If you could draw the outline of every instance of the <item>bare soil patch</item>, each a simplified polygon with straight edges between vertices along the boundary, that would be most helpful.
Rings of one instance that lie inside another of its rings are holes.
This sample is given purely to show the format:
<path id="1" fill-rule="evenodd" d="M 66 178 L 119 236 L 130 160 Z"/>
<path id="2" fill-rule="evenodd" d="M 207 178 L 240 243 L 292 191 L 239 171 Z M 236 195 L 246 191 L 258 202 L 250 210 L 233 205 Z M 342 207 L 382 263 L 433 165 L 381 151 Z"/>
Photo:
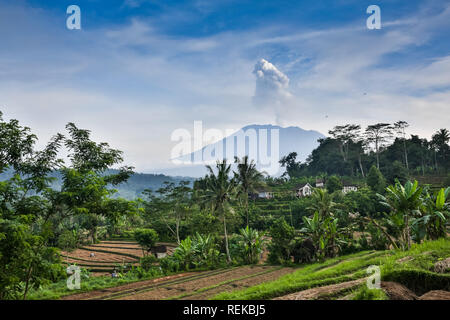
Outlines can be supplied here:
<path id="1" fill-rule="evenodd" d="M 103 296 L 114 293 L 120 292 L 126 290 L 136 289 L 150 285 L 155 284 L 161 283 L 176 279 L 181 279 L 181 278 L 190 276 L 195 274 L 193 271 L 188 273 L 183 273 L 154 279 L 136 282 L 114 287 L 82 293 L 66 296 L 60 299 L 65 300 L 76 300 L 95 299 L 99 299 Z"/>
<path id="2" fill-rule="evenodd" d="M 361 284 L 367 280 L 363 278 L 361 279 L 325 286 L 313 288 L 294 293 L 279 297 L 278 297 L 273 300 L 313 300 L 322 299 L 331 296 L 335 295 L 345 290 L 348 290 L 357 286 Z"/>
<path id="3" fill-rule="evenodd" d="M 87 268 L 88 269 L 101 269 L 108 264 L 110 270 L 116 265 L 127 264 L 131 264 L 136 265 L 138 262 L 138 258 L 144 256 L 141 248 L 137 242 L 111 241 L 102 241 L 101 243 L 86 246 L 70 252 L 61 252 L 64 263 L 76 264 Z M 158 243 L 158 246 L 162 244 L 167 246 L 167 254 L 171 255 L 175 248 L 173 243 Z M 111 274 L 102 271 L 103 272 L 93 272 L 92 276 L 98 276 L 107 274 Z"/>
<path id="4" fill-rule="evenodd" d="M 432 290 L 434 291 L 430 291 L 419 297 L 419 300 L 450 300 L 450 293 L 449 291 L 437 290 Z"/>
<path id="5" fill-rule="evenodd" d="M 90 250 L 96 254 L 96 250 L 102 250 L 120 253 L 134 255 L 140 257 L 144 256 L 143 255 L 142 249 L 138 248 L 134 249 L 120 248 L 119 247 L 115 248 L 102 248 L 91 245 L 92 246 L 84 246 L 83 248 L 79 248 L 81 249 Z"/>
<path id="6" fill-rule="evenodd" d="M 82 259 L 86 262 L 94 261 L 107 262 L 115 263 L 130 262 L 135 262 L 136 260 L 134 258 L 122 255 L 118 255 L 113 253 L 98 252 L 80 249 L 77 249 L 71 252 L 61 252 L 62 257 L 65 262 L 67 260 L 67 256 Z M 93 257 L 90 256 L 91 253 L 95 253 Z M 77 260 L 80 262 L 83 260 Z"/>
<path id="7" fill-rule="evenodd" d="M 392 300 L 416 300 L 418 299 L 417 295 L 406 287 L 398 283 L 394 282 L 390 282 L 382 281 L 381 284 L 382 289 L 383 289 L 391 301 Z"/>
<path id="8" fill-rule="evenodd" d="M 156 300 L 165 299 L 178 296 L 184 293 L 196 291 L 202 288 L 213 286 L 225 281 L 232 279 L 236 279 L 263 271 L 273 267 L 263 266 L 245 266 L 247 267 L 235 268 L 237 269 L 224 270 L 224 272 L 206 277 L 193 280 L 189 280 L 184 282 L 168 286 L 156 288 L 150 291 L 138 293 L 133 295 L 128 295 L 123 297 L 119 297 L 118 299 L 125 300 Z"/>
<path id="9" fill-rule="evenodd" d="M 203 292 L 185 297 L 181 300 L 206 300 L 220 293 L 243 289 L 263 283 L 275 280 L 284 275 L 296 270 L 293 268 L 289 268 L 275 269 L 274 267 L 274 271 L 260 275 L 245 279 L 234 281 Z"/>

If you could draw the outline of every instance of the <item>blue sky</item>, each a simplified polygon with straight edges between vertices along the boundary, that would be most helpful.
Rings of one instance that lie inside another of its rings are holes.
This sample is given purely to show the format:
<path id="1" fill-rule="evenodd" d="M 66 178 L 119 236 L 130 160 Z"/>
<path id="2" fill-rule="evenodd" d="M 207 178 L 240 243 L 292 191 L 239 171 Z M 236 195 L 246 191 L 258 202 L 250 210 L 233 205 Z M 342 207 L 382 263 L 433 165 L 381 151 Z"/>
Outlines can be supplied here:
<path id="1" fill-rule="evenodd" d="M 222 129 L 238 129 L 246 125 L 271 123 L 284 126 L 293 125 L 325 133 L 335 125 L 351 122 L 365 125 L 380 122 L 408 121 L 411 126 L 408 131 L 428 138 L 437 129 L 450 126 L 450 4 L 446 1 L 368 1 L 354 0 L 332 1 L 230 1 L 89 0 L 20 0 L 10 1 L 0 0 L 0 102 L 6 118 L 17 118 L 34 129 L 44 142 L 54 133 L 63 130 L 65 123 L 72 121 L 93 131 L 94 137 L 125 151 L 126 160 L 140 171 L 150 171 L 169 166 L 170 151 L 174 144 L 169 138 L 176 128 L 192 129 L 194 120 L 202 120 L 205 127 Z M 382 30 L 367 30 L 366 25 L 366 8 L 373 3 L 381 7 Z M 81 7 L 82 30 L 67 30 L 66 25 L 66 9 L 71 3 Z M 268 68 L 263 82 L 256 76 L 255 67 L 261 59 L 266 59 Z"/>

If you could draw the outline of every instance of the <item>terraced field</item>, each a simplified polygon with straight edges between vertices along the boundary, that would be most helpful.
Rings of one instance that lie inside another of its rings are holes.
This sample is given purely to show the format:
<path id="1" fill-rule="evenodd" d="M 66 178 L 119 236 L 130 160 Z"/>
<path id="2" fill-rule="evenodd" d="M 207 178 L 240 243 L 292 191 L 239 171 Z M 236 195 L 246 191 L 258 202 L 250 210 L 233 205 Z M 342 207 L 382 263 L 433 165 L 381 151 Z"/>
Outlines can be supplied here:
<path id="1" fill-rule="evenodd" d="M 379 298 L 396 299 L 400 296 L 402 300 L 408 297 L 419 299 L 425 294 L 437 291 L 450 291 L 450 239 L 441 239 L 436 241 L 432 241 L 413 246 L 410 251 L 383 251 L 361 252 L 328 260 L 324 262 L 307 265 L 289 274 L 280 277 L 274 281 L 266 282 L 247 288 L 234 290 L 233 292 L 222 292 L 212 298 L 220 300 L 261 299 L 299 300 L 344 299 L 365 298 L 366 280 L 368 276 L 367 267 L 374 265 L 380 267 L 382 292 L 377 292 Z M 407 295 L 397 295 L 399 291 L 410 292 Z"/>
<path id="2" fill-rule="evenodd" d="M 410 251 L 367 251 L 339 257 L 322 262 L 300 266 L 295 268 L 263 265 L 244 266 L 201 272 L 189 272 L 97 290 L 67 296 L 62 299 L 115 300 L 143 300 L 180 299 L 199 300 L 210 299 L 233 300 L 248 299 L 315 300 L 328 299 L 346 300 L 355 298 L 364 299 L 365 282 L 368 276 L 367 267 L 374 265 L 381 267 L 381 283 L 382 291 L 378 290 L 376 299 L 422 299 L 422 297 L 431 297 L 450 298 L 450 240 L 443 239 L 414 246 Z M 121 247 L 121 252 L 128 249 Z"/>
<path id="3" fill-rule="evenodd" d="M 137 242 L 129 241 L 122 241 L 116 240 L 114 241 L 103 241 L 98 244 L 88 245 L 69 252 L 65 251 L 61 252 L 64 262 L 87 268 L 94 276 L 97 276 L 111 273 L 115 267 L 122 265 L 137 265 L 139 260 L 143 255 L 142 249 Z M 175 248 L 175 244 L 164 243 L 168 249 L 168 253 L 171 254 Z"/>
<path id="4" fill-rule="evenodd" d="M 150 300 L 173 299 L 190 299 L 201 300 L 208 299 L 220 292 L 227 292 L 239 288 L 244 288 L 264 282 L 274 280 L 281 276 L 294 271 L 293 268 L 270 266 L 245 266 L 232 268 L 209 271 L 184 273 L 151 280 L 138 282 L 116 287 L 88 292 L 64 297 L 65 300 L 110 300 L 114 299 L 127 300 Z"/>

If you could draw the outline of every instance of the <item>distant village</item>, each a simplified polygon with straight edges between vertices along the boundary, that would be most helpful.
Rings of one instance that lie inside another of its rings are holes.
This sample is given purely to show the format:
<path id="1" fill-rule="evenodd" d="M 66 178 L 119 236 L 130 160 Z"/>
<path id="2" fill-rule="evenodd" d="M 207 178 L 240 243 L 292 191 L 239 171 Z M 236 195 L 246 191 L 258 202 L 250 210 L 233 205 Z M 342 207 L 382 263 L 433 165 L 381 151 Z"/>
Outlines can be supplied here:
<path id="1" fill-rule="evenodd" d="M 316 179 L 314 187 L 309 183 L 300 184 L 296 186 L 293 190 L 287 192 L 283 192 L 283 196 L 294 196 L 300 198 L 307 197 L 311 196 L 314 188 L 325 188 L 324 179 Z M 260 188 L 254 193 L 249 196 L 253 199 L 271 199 L 277 196 L 275 194 L 270 187 L 266 186 Z M 358 190 L 358 186 L 354 184 L 349 182 L 343 181 L 342 184 L 342 192 L 345 194 L 349 192 L 355 192 Z"/>

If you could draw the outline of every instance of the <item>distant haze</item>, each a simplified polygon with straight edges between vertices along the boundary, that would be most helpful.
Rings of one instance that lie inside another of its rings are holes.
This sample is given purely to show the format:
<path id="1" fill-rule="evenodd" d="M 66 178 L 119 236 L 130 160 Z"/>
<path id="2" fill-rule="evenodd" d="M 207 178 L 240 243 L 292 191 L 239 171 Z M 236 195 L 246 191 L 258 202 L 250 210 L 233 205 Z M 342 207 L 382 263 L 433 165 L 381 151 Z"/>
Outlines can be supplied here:
<path id="1" fill-rule="evenodd" d="M 186 163 L 172 168 L 162 169 L 154 172 L 172 175 L 198 177 L 203 176 L 207 173 L 205 166 L 207 164 L 213 164 L 218 160 L 226 158 L 228 162 L 233 162 L 235 156 L 241 158 L 246 155 L 257 163 L 257 169 L 265 171 L 272 175 L 278 175 L 283 172 L 279 166 L 278 161 L 284 156 L 292 152 L 298 152 L 297 160 L 304 161 L 319 144 L 318 139 L 326 137 L 319 132 L 312 130 L 305 130 L 301 128 L 292 126 L 284 128 L 279 126 L 269 124 L 267 125 L 249 125 L 215 143 L 207 145 L 201 149 L 176 159 Z M 241 145 L 240 151 L 238 140 L 241 139 Z M 275 139 L 277 130 L 279 139 Z M 277 154 L 273 154 L 275 150 L 279 150 Z M 261 160 L 261 155 L 267 159 Z M 277 147 L 271 143 L 278 143 Z M 269 171 L 276 166 L 276 170 Z M 267 161 L 271 162 L 269 166 Z"/>

